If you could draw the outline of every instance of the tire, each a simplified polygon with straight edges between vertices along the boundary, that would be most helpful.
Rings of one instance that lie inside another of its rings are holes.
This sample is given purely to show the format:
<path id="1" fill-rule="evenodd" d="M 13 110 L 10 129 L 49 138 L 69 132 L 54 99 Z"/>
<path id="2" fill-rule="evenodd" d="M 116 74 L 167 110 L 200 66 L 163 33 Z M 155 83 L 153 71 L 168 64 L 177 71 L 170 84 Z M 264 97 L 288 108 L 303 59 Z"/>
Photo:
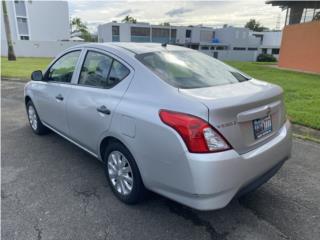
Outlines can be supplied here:
<path id="1" fill-rule="evenodd" d="M 43 125 L 37 113 L 36 109 L 33 104 L 31 100 L 27 102 L 26 107 L 29 123 L 32 130 L 35 134 L 39 135 L 43 135 L 49 133 L 49 129 Z"/>
<path id="2" fill-rule="evenodd" d="M 113 141 L 106 147 L 104 157 L 104 165 L 106 177 L 109 184 L 113 192 L 118 199 L 127 204 L 135 204 L 141 202 L 145 197 L 147 192 L 142 181 L 140 173 L 136 163 L 132 155 L 129 151 L 124 145 L 119 142 Z"/>

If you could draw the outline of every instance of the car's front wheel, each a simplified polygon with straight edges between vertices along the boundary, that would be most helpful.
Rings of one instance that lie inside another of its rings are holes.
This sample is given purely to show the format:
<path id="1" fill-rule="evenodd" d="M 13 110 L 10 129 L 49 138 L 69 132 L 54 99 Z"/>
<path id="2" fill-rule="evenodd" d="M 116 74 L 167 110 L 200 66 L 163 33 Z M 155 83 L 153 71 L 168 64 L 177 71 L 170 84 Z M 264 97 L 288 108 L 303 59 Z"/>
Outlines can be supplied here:
<path id="1" fill-rule="evenodd" d="M 115 196 L 123 202 L 129 204 L 134 204 L 140 202 L 144 197 L 146 193 L 146 190 L 143 184 L 139 170 L 133 157 L 129 151 L 125 146 L 118 142 L 111 142 L 106 148 L 104 157 L 105 171 L 109 184 Z"/>
<path id="2" fill-rule="evenodd" d="M 45 134 L 49 132 L 49 129 L 43 125 L 32 102 L 33 101 L 28 101 L 28 103 L 26 105 L 28 118 L 31 128 L 35 134 L 41 135 Z"/>

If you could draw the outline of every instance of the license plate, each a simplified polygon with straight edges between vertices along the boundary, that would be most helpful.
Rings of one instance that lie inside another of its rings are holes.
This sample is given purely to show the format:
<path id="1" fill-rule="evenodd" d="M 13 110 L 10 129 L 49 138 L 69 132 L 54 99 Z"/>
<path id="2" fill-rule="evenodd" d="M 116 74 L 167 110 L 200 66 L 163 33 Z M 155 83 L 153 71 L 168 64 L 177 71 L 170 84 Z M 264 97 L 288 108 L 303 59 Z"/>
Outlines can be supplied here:
<path id="1" fill-rule="evenodd" d="M 258 139 L 272 132 L 272 123 L 271 118 L 270 116 L 266 116 L 266 117 L 258 119 L 253 120 L 253 124 L 254 134 L 255 139 Z"/>

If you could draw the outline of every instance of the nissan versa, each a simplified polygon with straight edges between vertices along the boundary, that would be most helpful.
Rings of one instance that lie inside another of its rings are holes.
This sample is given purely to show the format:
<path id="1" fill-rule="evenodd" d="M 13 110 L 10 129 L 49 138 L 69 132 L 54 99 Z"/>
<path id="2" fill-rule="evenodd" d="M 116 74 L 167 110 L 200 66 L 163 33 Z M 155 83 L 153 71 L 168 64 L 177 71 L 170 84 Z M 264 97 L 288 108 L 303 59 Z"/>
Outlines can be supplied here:
<path id="1" fill-rule="evenodd" d="M 122 201 L 129 204 L 136 203 L 143 199 L 148 189 L 193 208 L 201 210 L 208 210 L 221 208 L 227 205 L 233 197 L 242 195 L 255 189 L 273 176 L 291 154 L 291 128 L 285 112 L 282 89 L 278 86 L 254 79 L 235 69 L 203 53 L 183 47 L 152 43 L 109 43 L 107 44 L 87 44 L 69 48 L 54 60 L 44 73 L 37 71 L 32 73 L 32 79 L 25 87 L 25 102 L 30 126 L 35 133 L 40 135 L 52 130 L 99 159 L 103 162 L 108 181 L 114 194 Z"/>

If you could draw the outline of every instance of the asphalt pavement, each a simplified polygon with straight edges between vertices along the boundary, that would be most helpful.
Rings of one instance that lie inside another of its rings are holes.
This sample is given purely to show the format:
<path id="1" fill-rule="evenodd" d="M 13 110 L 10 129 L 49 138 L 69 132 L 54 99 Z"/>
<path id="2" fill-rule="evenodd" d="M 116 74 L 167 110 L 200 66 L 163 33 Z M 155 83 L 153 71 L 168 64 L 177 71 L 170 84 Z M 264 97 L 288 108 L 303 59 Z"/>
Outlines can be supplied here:
<path id="1" fill-rule="evenodd" d="M 1 235 L 4 240 L 20 239 L 25 240 L 31 239 L 40 240 L 52 239 L 56 240 L 71 239 L 77 240 L 114 239 L 118 240 L 125 239 L 167 239 L 248 239 L 253 240 L 276 239 L 306 239 L 315 240 L 320 239 L 320 144 L 294 139 L 292 156 L 274 178 L 255 192 L 240 200 L 233 200 L 225 209 L 203 212 L 190 209 L 158 195 L 152 193 L 145 202 L 134 206 L 128 206 L 118 201 L 113 195 L 106 181 L 101 163 L 83 151 L 54 133 L 44 136 L 38 136 L 32 133 L 26 118 L 23 96 L 23 83 L 2 81 L 1 86 L 1 115 L 2 119 L 1 130 Z"/>

